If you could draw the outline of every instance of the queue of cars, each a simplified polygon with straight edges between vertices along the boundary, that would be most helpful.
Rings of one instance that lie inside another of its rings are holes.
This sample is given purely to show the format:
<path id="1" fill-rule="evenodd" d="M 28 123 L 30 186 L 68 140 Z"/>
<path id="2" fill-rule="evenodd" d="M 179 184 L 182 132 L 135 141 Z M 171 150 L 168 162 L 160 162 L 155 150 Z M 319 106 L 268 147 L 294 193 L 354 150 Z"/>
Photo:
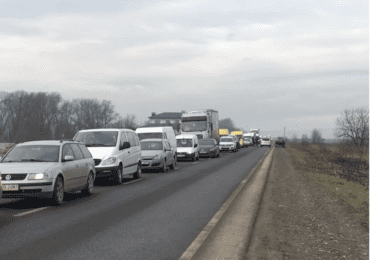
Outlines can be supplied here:
<path id="1" fill-rule="evenodd" d="M 63 202 L 65 192 L 81 191 L 86 195 L 92 194 L 95 179 L 113 177 L 117 184 L 121 184 L 126 176 L 135 179 L 141 179 L 142 169 L 158 169 L 163 172 L 167 172 L 167 168 L 175 169 L 178 160 L 195 161 L 201 157 L 218 158 L 221 151 L 229 151 L 234 152 L 238 151 L 240 140 L 234 135 L 221 136 L 219 143 L 213 138 L 200 139 L 195 135 L 185 134 L 176 136 L 172 127 L 153 127 L 151 128 L 139 128 L 135 131 L 128 129 L 91 129 L 78 131 L 72 140 L 57 140 L 25 142 L 16 145 L 1 158 L 0 171 L 0 198 L 45 197 L 50 199 L 56 206 Z M 245 144 L 251 144 L 247 137 Z"/>

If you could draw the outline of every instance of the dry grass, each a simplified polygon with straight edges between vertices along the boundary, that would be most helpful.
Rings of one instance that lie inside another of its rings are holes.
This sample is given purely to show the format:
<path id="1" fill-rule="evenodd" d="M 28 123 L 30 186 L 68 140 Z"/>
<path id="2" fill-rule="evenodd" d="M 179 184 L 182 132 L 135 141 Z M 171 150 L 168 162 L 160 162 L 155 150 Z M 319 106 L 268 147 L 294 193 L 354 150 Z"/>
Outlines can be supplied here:
<path id="1" fill-rule="evenodd" d="M 338 199 L 345 207 L 348 212 L 360 220 L 364 227 L 369 228 L 369 175 L 368 150 L 367 151 L 367 160 L 360 161 L 357 154 L 352 150 L 342 146 L 334 144 L 312 145 L 291 144 L 287 144 L 287 151 L 291 154 L 295 167 L 302 172 L 304 176 L 316 184 L 324 188 L 327 193 L 332 197 Z"/>

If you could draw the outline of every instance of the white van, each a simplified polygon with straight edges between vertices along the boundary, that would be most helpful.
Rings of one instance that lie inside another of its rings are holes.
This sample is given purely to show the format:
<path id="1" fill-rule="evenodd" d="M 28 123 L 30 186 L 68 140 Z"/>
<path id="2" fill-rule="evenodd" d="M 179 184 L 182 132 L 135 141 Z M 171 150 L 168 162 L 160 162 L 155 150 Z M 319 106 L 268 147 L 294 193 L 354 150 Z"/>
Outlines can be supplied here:
<path id="1" fill-rule="evenodd" d="M 177 162 L 177 149 L 176 136 L 174 131 L 172 127 L 168 126 L 169 127 L 147 127 L 137 128 L 135 132 L 136 132 L 138 136 L 140 141 L 144 140 L 145 139 L 151 139 L 155 138 L 166 139 L 168 140 L 171 146 L 171 149 L 175 155 L 175 162 Z"/>
<path id="2" fill-rule="evenodd" d="M 176 136 L 177 146 L 177 155 L 178 159 L 185 159 L 187 160 L 192 159 L 193 161 L 198 160 L 199 160 L 199 146 L 198 137 L 195 135 L 182 134 L 184 135 L 180 135 Z"/>
<path id="3" fill-rule="evenodd" d="M 220 139 L 220 144 L 219 142 L 220 150 L 221 151 L 229 151 L 236 152 L 237 150 L 237 146 L 235 140 L 235 136 L 227 135 L 229 136 L 222 136 Z"/>
<path id="4" fill-rule="evenodd" d="M 82 130 L 77 133 L 73 139 L 84 143 L 92 155 L 95 162 L 96 177 L 108 177 L 113 175 L 117 183 L 121 184 L 123 180 L 123 176 L 131 176 L 135 179 L 139 179 L 141 176 L 141 163 L 142 159 L 140 143 L 138 136 L 132 129 L 90 129 L 88 130 Z"/>

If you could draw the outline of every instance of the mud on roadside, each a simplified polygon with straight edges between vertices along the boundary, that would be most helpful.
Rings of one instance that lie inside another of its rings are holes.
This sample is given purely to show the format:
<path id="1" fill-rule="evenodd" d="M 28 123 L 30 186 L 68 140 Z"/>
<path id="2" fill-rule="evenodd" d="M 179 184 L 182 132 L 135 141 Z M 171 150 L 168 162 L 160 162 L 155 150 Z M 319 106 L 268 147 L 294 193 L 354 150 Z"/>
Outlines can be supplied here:
<path id="1" fill-rule="evenodd" d="M 274 152 L 273 162 L 252 236 L 245 259 L 369 259 L 369 232 L 359 221 L 346 211 L 339 201 L 328 196 L 324 189 L 305 178 L 301 172 L 295 170 L 289 154 L 285 149 L 277 148 Z"/>

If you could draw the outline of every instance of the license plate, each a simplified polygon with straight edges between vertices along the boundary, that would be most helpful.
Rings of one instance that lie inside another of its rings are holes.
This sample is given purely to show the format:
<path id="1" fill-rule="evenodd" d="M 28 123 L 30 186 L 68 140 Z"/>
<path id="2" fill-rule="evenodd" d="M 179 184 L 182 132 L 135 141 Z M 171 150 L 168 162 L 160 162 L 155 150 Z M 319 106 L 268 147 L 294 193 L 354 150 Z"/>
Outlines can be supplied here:
<path id="1" fill-rule="evenodd" d="M 4 184 L 6 185 L 2 185 L 3 192 L 4 191 L 10 191 L 19 190 L 19 186 L 18 184 L 14 185 L 10 185 Z"/>
<path id="2" fill-rule="evenodd" d="M 185 157 L 185 155 L 183 155 L 179 154 L 179 155 L 176 156 L 178 157 Z"/>

